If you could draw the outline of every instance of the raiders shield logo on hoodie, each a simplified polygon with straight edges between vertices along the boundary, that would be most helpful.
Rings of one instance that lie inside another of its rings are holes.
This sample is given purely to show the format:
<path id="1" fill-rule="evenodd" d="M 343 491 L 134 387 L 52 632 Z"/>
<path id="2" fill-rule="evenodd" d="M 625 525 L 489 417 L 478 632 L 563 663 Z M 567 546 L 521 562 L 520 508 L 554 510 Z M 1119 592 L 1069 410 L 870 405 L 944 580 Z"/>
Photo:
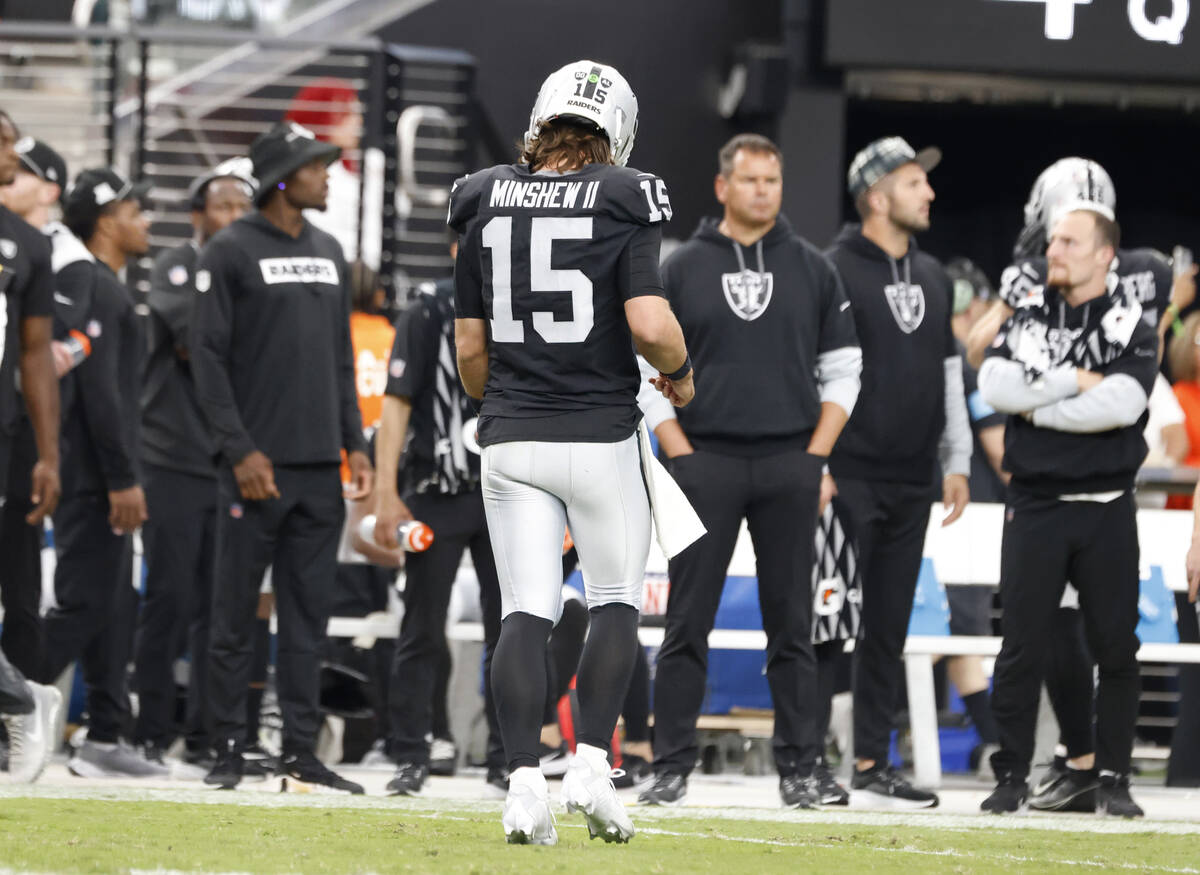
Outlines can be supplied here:
<path id="1" fill-rule="evenodd" d="M 884 289 L 887 300 L 895 321 L 904 333 L 911 334 L 921 325 L 925 312 L 925 300 L 922 287 L 918 284 L 899 283 L 886 285 Z"/>
<path id="2" fill-rule="evenodd" d="M 736 315 L 747 321 L 753 321 L 764 313 L 770 302 L 773 291 L 773 274 L 769 272 L 761 273 L 747 269 L 736 273 L 727 273 L 722 275 L 722 283 L 727 303 Z"/>

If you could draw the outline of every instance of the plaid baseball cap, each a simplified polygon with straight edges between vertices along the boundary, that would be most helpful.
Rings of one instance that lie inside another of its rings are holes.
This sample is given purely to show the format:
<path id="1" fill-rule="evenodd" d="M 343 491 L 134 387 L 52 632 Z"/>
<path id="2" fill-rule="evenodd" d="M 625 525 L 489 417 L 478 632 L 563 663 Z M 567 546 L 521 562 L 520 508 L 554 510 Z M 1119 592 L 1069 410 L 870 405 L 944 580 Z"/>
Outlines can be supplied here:
<path id="1" fill-rule="evenodd" d="M 94 168 L 81 171 L 63 198 L 63 222 L 70 228 L 94 222 L 108 204 L 131 199 L 144 199 L 152 185 L 149 181 L 133 183 L 111 168 Z"/>
<path id="2" fill-rule="evenodd" d="M 41 141 L 27 136 L 21 138 L 15 145 L 22 168 L 45 181 L 57 184 L 65 191 L 67 179 L 67 171 L 64 159 L 52 147 Z"/>
<path id="3" fill-rule="evenodd" d="M 876 140 L 857 153 L 851 163 L 848 173 L 848 188 L 852 197 L 856 197 L 898 168 L 910 162 L 915 163 L 927 172 L 935 168 L 942 158 L 942 151 L 936 147 L 928 147 L 918 152 L 902 137 L 892 136 Z"/>

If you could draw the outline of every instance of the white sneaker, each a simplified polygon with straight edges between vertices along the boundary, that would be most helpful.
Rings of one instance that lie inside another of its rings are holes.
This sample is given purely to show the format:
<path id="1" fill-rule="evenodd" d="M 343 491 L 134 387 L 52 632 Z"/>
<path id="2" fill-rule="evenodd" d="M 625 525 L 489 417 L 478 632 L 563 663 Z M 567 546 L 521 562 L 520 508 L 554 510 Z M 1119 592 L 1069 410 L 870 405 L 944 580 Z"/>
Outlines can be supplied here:
<path id="1" fill-rule="evenodd" d="M 568 768 L 562 783 L 561 800 L 569 813 L 580 812 L 585 816 L 591 838 L 601 837 L 607 842 L 628 842 L 635 834 L 635 829 L 613 786 L 605 751 L 585 744 L 578 744 L 576 753 L 570 757 Z"/>
<path id="2" fill-rule="evenodd" d="M 544 776 L 537 769 L 526 767 L 515 771 L 510 777 L 509 788 L 503 811 L 502 822 L 507 842 L 513 844 L 556 845 L 558 841 L 554 817 L 549 805 L 547 789 Z"/>
<path id="3" fill-rule="evenodd" d="M 9 783 L 25 784 L 34 782 L 43 771 L 53 751 L 53 731 L 61 704 L 61 693 L 54 687 L 27 682 L 35 702 L 34 710 L 25 715 L 5 715 L 3 719 L 9 735 Z"/>
<path id="4" fill-rule="evenodd" d="M 169 778 L 170 770 L 164 765 L 147 760 L 138 750 L 122 743 L 102 743 L 86 739 L 68 762 L 68 770 L 76 776 L 90 778 L 113 777 L 156 778 Z"/>

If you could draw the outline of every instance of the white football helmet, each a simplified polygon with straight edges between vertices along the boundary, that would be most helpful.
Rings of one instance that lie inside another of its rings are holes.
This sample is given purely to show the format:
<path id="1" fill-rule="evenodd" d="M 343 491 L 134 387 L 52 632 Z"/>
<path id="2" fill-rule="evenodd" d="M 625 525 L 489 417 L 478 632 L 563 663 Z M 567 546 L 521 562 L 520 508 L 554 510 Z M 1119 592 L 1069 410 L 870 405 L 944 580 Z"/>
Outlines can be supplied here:
<path id="1" fill-rule="evenodd" d="M 1044 249 L 1047 234 L 1060 212 L 1083 208 L 1099 213 L 1110 220 L 1114 220 L 1116 202 L 1115 189 L 1109 174 L 1095 161 L 1078 157 L 1067 157 L 1059 160 L 1045 169 L 1036 180 L 1024 209 L 1025 226 L 1017 245 L 1017 249 L 1039 250 Z"/>
<path id="2" fill-rule="evenodd" d="M 542 84 L 531 113 L 529 127 L 524 136 L 525 147 L 529 147 L 543 124 L 558 118 L 568 117 L 592 124 L 607 135 L 615 164 L 625 167 L 632 149 L 637 128 L 638 103 L 626 79 L 613 67 L 588 60 L 581 60 L 565 66 L 551 74 Z"/>

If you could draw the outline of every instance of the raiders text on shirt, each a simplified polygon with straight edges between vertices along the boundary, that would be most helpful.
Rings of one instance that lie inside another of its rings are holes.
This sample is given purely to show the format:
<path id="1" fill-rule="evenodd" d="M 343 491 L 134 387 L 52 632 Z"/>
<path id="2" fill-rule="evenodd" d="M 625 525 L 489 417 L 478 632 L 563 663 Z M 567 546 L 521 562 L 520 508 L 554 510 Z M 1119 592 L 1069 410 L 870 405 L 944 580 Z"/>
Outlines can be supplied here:
<path id="1" fill-rule="evenodd" d="M 299 282 L 338 285 L 340 282 L 337 269 L 332 260 L 325 258 L 304 257 L 260 258 L 259 265 L 264 282 L 270 285 L 282 283 Z"/>

